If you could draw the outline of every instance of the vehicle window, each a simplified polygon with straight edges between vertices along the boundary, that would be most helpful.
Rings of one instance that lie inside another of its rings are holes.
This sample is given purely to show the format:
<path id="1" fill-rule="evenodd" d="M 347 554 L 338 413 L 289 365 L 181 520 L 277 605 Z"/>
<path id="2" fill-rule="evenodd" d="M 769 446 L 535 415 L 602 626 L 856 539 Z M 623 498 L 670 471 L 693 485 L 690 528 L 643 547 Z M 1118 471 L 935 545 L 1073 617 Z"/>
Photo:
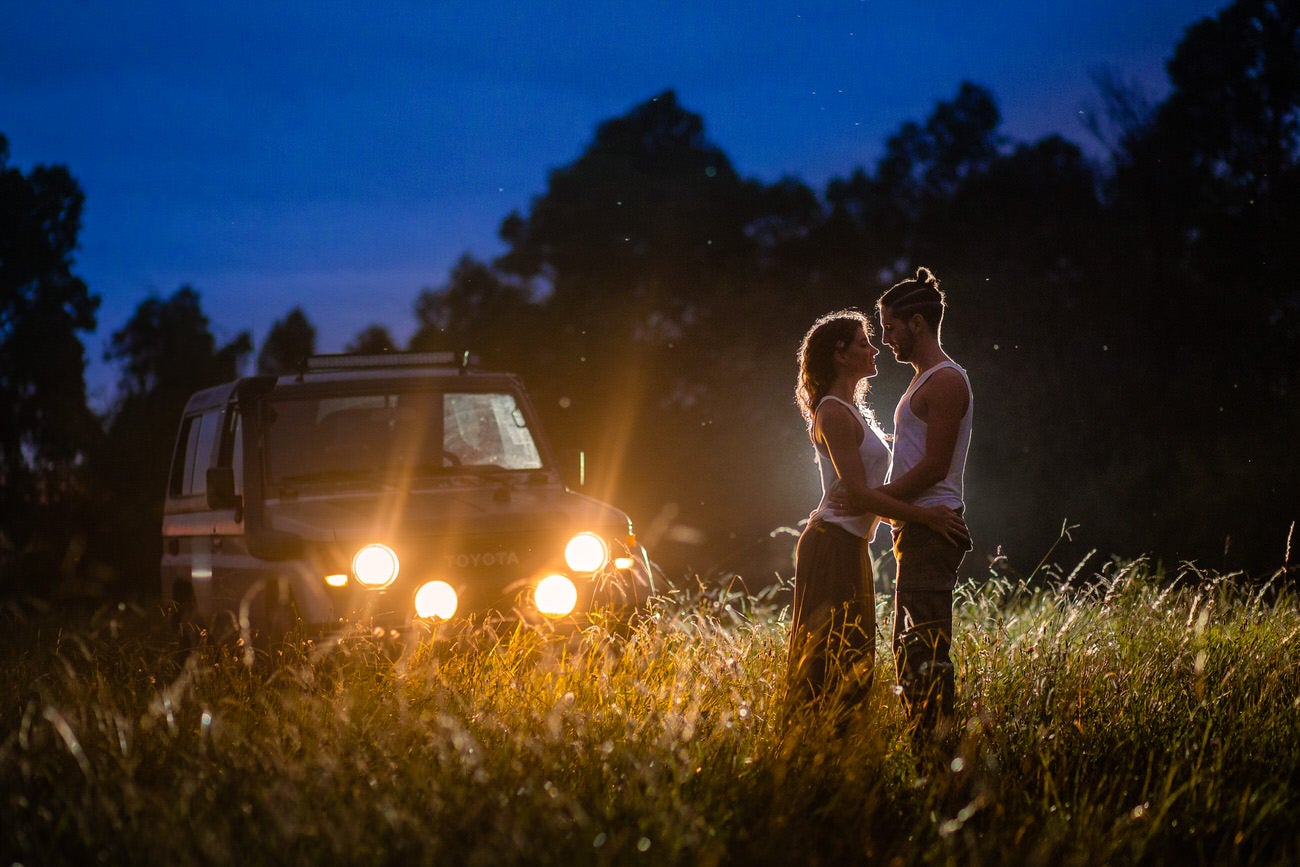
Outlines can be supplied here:
<path id="1" fill-rule="evenodd" d="M 168 494 L 173 497 L 181 496 L 185 486 L 186 456 L 194 451 L 192 437 L 200 416 L 188 416 L 183 419 L 181 429 L 173 456 Z"/>
<path id="2" fill-rule="evenodd" d="M 191 496 L 206 493 L 206 470 L 212 463 L 221 428 L 221 410 L 217 409 L 200 415 L 193 415 L 185 418 L 173 463 L 170 492 L 172 496 Z"/>
<path id="3" fill-rule="evenodd" d="M 535 469 L 541 466 L 536 445 L 512 394 L 499 393 L 446 394 L 444 402 L 444 450 L 456 456 L 463 465 L 494 465 L 509 469 Z"/>
<path id="4" fill-rule="evenodd" d="M 218 465 L 232 467 L 234 479 L 234 490 L 237 495 L 243 495 L 243 461 L 242 420 L 240 412 L 233 405 L 228 408 L 224 421 L 225 430 L 222 436 Z"/>
<path id="5" fill-rule="evenodd" d="M 541 458 L 525 417 L 510 393 L 450 393 L 411 391 L 278 400 L 271 403 L 267 417 L 266 477 L 268 485 L 323 483 L 365 483 L 393 475 L 424 476 L 461 472 L 464 468 L 541 469 Z"/>
<path id="6" fill-rule="evenodd" d="M 237 495 L 242 496 L 244 488 L 243 481 L 243 470 L 244 466 L 243 457 L 242 420 L 240 416 L 236 414 L 233 433 L 232 463 L 234 478 L 234 490 Z"/>

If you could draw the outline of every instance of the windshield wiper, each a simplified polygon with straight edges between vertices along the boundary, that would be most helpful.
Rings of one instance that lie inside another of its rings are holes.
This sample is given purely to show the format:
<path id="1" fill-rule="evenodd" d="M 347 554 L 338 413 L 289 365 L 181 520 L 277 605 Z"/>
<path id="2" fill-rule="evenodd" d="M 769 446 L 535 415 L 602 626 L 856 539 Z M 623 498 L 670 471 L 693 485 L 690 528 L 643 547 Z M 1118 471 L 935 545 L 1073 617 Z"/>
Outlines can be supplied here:
<path id="1" fill-rule="evenodd" d="M 446 476 L 469 475 L 484 477 L 494 477 L 517 471 L 493 464 L 454 465 L 424 463 L 426 464 L 407 465 L 395 464 L 384 467 L 384 472 L 389 476 L 400 474 L 406 474 L 412 476 Z"/>
<path id="2" fill-rule="evenodd" d="M 471 477 L 496 486 L 495 499 L 508 503 L 513 486 L 525 478 L 531 478 L 537 471 L 512 469 L 493 464 L 453 465 L 421 464 L 409 467 L 396 465 L 386 468 L 390 478 L 397 475 L 412 479 L 434 477 L 448 479 Z"/>

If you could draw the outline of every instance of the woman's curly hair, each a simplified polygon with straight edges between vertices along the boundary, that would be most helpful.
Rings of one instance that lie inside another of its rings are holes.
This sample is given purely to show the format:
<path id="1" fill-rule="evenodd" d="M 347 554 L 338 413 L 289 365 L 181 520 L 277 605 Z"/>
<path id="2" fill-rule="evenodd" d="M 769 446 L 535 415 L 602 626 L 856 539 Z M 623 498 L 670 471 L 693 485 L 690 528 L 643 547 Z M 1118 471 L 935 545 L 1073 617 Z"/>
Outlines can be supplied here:
<path id="1" fill-rule="evenodd" d="M 803 338 L 798 353 L 799 372 L 795 392 L 796 401 L 806 424 L 811 429 L 817 405 L 828 392 L 836 374 L 834 353 L 849 346 L 860 328 L 870 337 L 874 332 L 868 315 L 856 309 L 845 309 L 823 315 L 815 321 Z M 867 379 L 859 383 L 855 401 L 866 412 L 865 395 L 869 388 Z"/>

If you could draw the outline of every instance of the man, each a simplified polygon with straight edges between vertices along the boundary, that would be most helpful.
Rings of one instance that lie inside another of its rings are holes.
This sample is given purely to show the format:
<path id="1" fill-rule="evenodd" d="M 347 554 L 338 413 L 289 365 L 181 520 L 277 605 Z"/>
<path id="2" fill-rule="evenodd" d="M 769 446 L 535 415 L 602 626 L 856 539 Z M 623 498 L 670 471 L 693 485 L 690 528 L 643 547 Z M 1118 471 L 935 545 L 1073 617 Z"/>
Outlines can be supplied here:
<path id="1" fill-rule="evenodd" d="M 939 336 L 946 300 L 933 273 L 920 267 L 915 278 L 900 282 L 881 295 L 876 304 L 883 340 L 899 362 L 910 364 L 916 373 L 895 409 L 893 455 L 885 493 L 921 506 L 946 505 L 960 512 L 964 509 L 963 475 L 971 434 L 973 398 L 967 374 L 943 350 Z M 956 734 L 951 730 L 955 685 L 950 654 L 953 592 L 959 566 L 971 544 L 957 545 L 925 526 L 914 523 L 895 523 L 892 533 L 897 569 L 893 642 L 899 684 L 906 712 L 915 721 L 918 744 L 931 739 L 943 744 Z"/>

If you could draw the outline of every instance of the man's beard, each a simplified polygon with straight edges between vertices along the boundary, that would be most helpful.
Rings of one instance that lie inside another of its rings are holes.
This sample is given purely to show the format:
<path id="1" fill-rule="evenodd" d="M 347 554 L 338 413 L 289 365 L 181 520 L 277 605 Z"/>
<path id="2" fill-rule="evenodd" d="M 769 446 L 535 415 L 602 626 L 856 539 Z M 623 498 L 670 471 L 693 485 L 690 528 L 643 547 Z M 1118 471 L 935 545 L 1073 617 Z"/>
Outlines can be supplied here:
<path id="1" fill-rule="evenodd" d="M 891 344 L 891 348 L 898 362 L 910 362 L 913 355 L 914 346 L 914 342 L 909 340 L 905 343 L 897 343 Z"/>

